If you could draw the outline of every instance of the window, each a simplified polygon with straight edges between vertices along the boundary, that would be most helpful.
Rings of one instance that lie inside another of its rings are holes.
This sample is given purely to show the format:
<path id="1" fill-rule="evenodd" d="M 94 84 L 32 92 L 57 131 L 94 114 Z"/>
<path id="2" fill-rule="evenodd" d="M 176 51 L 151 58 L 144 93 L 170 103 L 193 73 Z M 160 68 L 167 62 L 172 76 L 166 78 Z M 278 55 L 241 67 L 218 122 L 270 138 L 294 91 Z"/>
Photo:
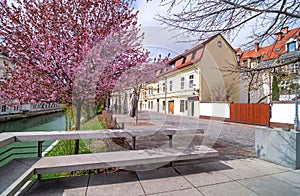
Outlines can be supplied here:
<path id="1" fill-rule="evenodd" d="M 181 89 L 184 89 L 184 77 L 181 77 Z"/>
<path id="2" fill-rule="evenodd" d="M 190 75 L 189 78 L 189 88 L 193 88 L 194 82 L 194 75 Z"/>
<path id="3" fill-rule="evenodd" d="M 169 81 L 169 90 L 172 91 L 173 90 L 172 87 L 173 89 L 172 81 Z"/>
<path id="4" fill-rule="evenodd" d="M 183 57 L 182 63 L 183 65 L 186 61 L 186 57 Z"/>
<path id="5" fill-rule="evenodd" d="M 149 95 L 152 95 L 153 93 L 153 87 L 149 87 L 148 92 Z"/>
<path id="6" fill-rule="evenodd" d="M 184 112 L 184 100 L 180 100 L 180 112 Z"/>
<path id="7" fill-rule="evenodd" d="M 188 101 L 186 99 L 185 104 L 185 110 L 188 110 Z"/>
<path id="8" fill-rule="evenodd" d="M 153 101 L 151 101 L 151 107 L 150 105 L 151 108 L 149 109 L 153 109 Z"/>
<path id="9" fill-rule="evenodd" d="M 6 105 L 2 105 L 1 108 L 1 112 L 6 112 Z"/>
<path id="10" fill-rule="evenodd" d="M 295 51 L 296 51 L 296 43 L 294 42 L 290 42 L 292 43 L 288 43 L 287 46 L 288 52 Z"/>
<path id="11" fill-rule="evenodd" d="M 192 54 L 191 60 L 192 59 L 194 59 L 196 55 L 196 51 L 195 50 Z"/>
<path id="12" fill-rule="evenodd" d="M 160 88 L 159 90 L 160 86 L 159 83 L 158 85 L 157 83 L 157 93 L 160 93 Z"/>
<path id="13" fill-rule="evenodd" d="M 13 109 L 13 111 L 18 111 L 19 109 L 19 107 L 18 106 L 14 106 Z"/>
<path id="14" fill-rule="evenodd" d="M 166 103 L 167 102 L 163 101 L 163 110 L 166 110 Z"/>
<path id="15" fill-rule="evenodd" d="M 162 86 L 163 89 L 162 90 L 164 93 L 166 91 L 165 87 L 165 83 L 163 83 Z"/>
<path id="16" fill-rule="evenodd" d="M 248 60 L 247 59 L 243 59 L 242 63 L 243 61 L 243 66 L 246 67 L 248 67 Z"/>

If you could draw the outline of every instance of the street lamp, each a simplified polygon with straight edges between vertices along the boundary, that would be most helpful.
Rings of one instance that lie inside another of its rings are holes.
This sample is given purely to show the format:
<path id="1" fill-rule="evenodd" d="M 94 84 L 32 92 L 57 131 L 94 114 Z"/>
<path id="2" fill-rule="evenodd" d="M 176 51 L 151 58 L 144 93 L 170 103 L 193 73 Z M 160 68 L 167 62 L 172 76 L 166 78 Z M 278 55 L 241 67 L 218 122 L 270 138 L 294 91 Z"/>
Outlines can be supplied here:
<path id="1" fill-rule="evenodd" d="M 300 81 L 297 75 L 298 75 L 299 67 L 295 66 L 295 71 L 294 69 L 295 75 L 295 79 L 294 77 L 295 81 L 295 111 L 294 126 L 294 131 L 298 131 L 299 129 L 299 122 L 298 107 L 298 85 L 300 85 Z"/>

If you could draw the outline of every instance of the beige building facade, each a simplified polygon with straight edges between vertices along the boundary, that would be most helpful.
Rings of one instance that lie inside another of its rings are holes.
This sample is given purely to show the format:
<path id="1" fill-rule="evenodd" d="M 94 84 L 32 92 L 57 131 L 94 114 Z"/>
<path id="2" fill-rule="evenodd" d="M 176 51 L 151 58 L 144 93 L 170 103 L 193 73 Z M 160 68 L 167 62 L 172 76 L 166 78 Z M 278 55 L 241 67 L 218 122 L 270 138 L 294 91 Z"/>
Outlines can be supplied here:
<path id="1" fill-rule="evenodd" d="M 154 112 L 164 113 L 194 117 L 199 117 L 200 111 L 200 102 L 239 102 L 239 81 L 239 74 L 230 71 L 234 66 L 238 66 L 235 51 L 225 39 L 222 35 L 218 34 L 177 56 L 168 62 L 168 68 L 159 72 L 158 75 L 158 82 L 147 84 L 140 96 L 139 105 L 139 110 L 148 110 Z"/>

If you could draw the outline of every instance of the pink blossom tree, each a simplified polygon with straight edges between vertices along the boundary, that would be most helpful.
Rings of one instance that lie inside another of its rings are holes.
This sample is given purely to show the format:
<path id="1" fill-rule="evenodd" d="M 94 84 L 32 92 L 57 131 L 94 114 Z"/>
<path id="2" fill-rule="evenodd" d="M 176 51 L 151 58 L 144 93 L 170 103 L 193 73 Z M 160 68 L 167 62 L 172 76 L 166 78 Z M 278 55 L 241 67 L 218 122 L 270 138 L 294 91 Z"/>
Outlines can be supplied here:
<path id="1" fill-rule="evenodd" d="M 85 102 L 96 101 L 110 93 L 121 73 L 134 65 L 143 63 L 147 59 L 148 53 L 142 48 L 141 43 L 142 36 L 139 32 L 136 19 L 137 15 L 129 5 L 121 0 L 114 0 L 110 1 L 102 0 L 49 0 L 35 1 L 19 0 L 15 3 L 10 4 L 5 0 L 0 3 L 1 24 L 0 35 L 4 49 L 9 53 L 11 60 L 16 62 L 16 69 L 9 78 L 1 82 L 0 96 L 6 100 L 17 99 L 22 103 L 34 102 L 51 102 L 62 103 L 76 106 L 76 130 L 80 129 L 81 108 Z"/>

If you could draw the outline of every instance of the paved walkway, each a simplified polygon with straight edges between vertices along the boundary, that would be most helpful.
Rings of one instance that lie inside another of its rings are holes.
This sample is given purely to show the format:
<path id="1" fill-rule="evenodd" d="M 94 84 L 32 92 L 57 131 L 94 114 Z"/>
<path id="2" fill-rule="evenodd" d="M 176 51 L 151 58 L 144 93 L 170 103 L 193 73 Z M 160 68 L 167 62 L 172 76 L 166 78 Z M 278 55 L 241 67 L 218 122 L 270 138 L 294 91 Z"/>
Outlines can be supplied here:
<path id="1" fill-rule="evenodd" d="M 201 164 L 187 165 L 169 167 L 145 171 L 125 171 L 108 174 L 101 174 L 41 181 L 36 183 L 26 195 L 87 195 L 91 196 L 96 195 L 118 195 L 122 196 L 149 195 L 188 195 L 186 196 L 194 195 L 217 196 L 215 195 L 229 196 L 238 195 L 236 196 L 259 195 L 264 196 L 269 195 L 296 196 L 300 195 L 300 170 L 293 170 L 270 163 L 256 159 L 237 159 L 239 160 L 220 161 Z"/>
<path id="2" fill-rule="evenodd" d="M 203 129 L 202 134 L 195 134 L 192 140 L 183 139 L 191 144 L 194 142 L 198 145 L 206 138 L 210 138 L 214 146 L 220 153 L 220 161 L 189 165 L 185 165 L 161 168 L 147 171 L 125 171 L 107 174 L 98 174 L 60 179 L 46 180 L 35 183 L 26 195 L 119 195 L 123 196 L 132 195 L 199 195 L 211 196 L 220 195 L 224 196 L 229 195 L 259 195 L 263 196 L 268 195 L 300 195 L 300 170 L 294 170 L 257 159 L 253 158 L 254 152 L 254 141 L 255 129 L 264 129 L 264 127 L 253 126 L 215 121 L 201 120 L 190 118 L 159 114 L 146 112 L 141 112 L 137 126 L 135 120 L 125 115 L 115 115 L 119 123 L 124 122 L 125 128 L 129 129 L 158 130 L 164 127 L 195 128 L 199 128 Z M 137 140 L 137 148 L 144 148 L 150 144 L 148 138 Z M 182 145 L 182 140 L 174 138 L 174 145 Z M 162 138 L 154 145 L 165 145 L 158 142 L 167 140 Z M 183 138 L 181 134 L 178 138 Z"/>
<path id="3" fill-rule="evenodd" d="M 218 150 L 220 154 L 220 158 L 224 160 L 226 159 L 247 158 L 255 156 L 255 129 L 265 129 L 265 127 L 259 126 L 255 126 L 243 124 L 226 122 L 209 120 L 200 120 L 196 118 L 192 118 L 181 116 L 169 115 L 159 113 L 143 111 L 139 113 L 138 125 L 135 124 L 135 119 L 130 117 L 127 115 L 122 115 L 114 114 L 114 115 L 119 123 L 124 123 L 124 127 L 127 129 L 136 129 L 158 131 L 165 127 L 188 128 L 198 128 L 203 130 L 203 134 L 195 134 L 188 137 L 183 137 L 180 133 L 174 139 L 174 144 L 179 146 L 194 145 L 198 145 L 201 143 L 207 146 L 212 147 Z M 137 145 L 139 149 L 151 144 L 148 142 L 153 140 L 153 136 L 150 140 L 147 138 L 139 138 Z M 158 145 L 163 145 L 166 140 L 163 137 L 161 141 Z"/>

